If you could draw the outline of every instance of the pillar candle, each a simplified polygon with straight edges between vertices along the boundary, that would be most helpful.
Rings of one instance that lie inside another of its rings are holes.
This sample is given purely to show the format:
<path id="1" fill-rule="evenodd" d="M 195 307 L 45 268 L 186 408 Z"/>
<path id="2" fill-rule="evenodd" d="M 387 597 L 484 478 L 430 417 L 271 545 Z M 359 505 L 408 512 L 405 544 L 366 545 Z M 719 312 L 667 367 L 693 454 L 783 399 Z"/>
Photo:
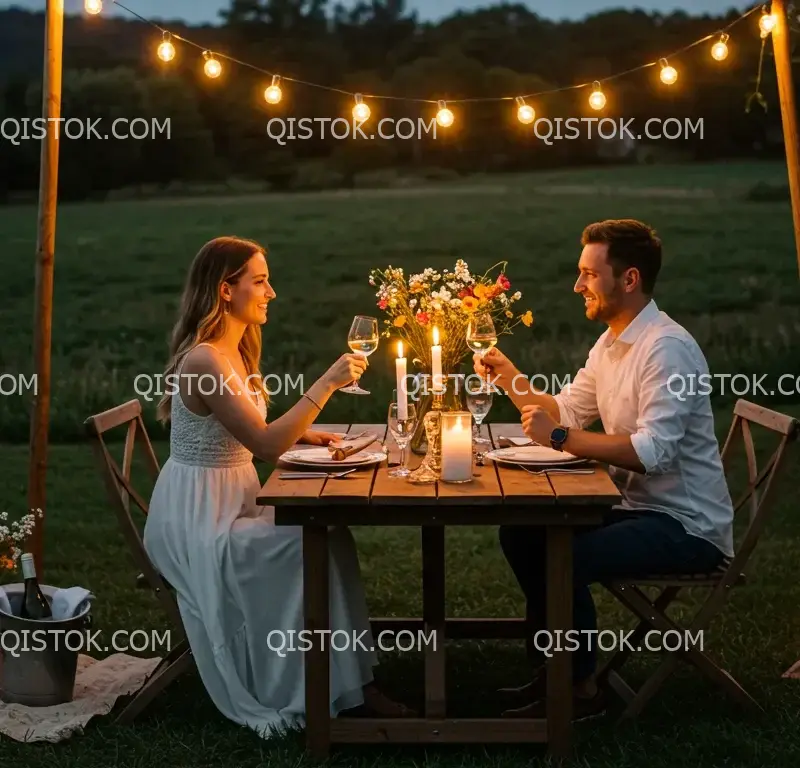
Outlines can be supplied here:
<path id="1" fill-rule="evenodd" d="M 465 411 L 457 412 L 442 412 L 441 417 L 441 468 L 440 477 L 443 482 L 464 482 L 472 480 L 473 471 L 472 432 L 472 417 L 470 413 Z"/>
<path id="2" fill-rule="evenodd" d="M 439 343 L 439 338 L 438 327 L 434 326 L 433 331 L 433 345 L 431 349 L 432 367 L 432 375 L 433 391 L 439 393 L 445 390 L 442 373 L 442 349 Z"/>
<path id="3" fill-rule="evenodd" d="M 402 341 L 398 341 L 398 356 L 396 360 L 396 374 L 397 406 L 398 419 L 404 420 L 408 418 L 408 400 L 406 376 L 407 374 L 407 361 L 403 354 L 403 345 Z"/>

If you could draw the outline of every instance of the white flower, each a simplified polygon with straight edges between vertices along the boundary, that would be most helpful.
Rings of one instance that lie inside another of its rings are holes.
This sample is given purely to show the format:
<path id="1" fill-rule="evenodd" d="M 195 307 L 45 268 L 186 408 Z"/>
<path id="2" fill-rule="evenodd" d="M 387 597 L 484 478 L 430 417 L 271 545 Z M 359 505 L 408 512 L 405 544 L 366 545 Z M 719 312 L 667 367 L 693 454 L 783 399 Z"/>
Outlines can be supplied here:
<path id="1" fill-rule="evenodd" d="M 440 311 L 442 307 L 441 302 L 437 301 L 433 301 L 432 304 L 432 308 L 436 311 Z"/>
<path id="2" fill-rule="evenodd" d="M 451 307 L 457 308 L 461 308 L 462 303 L 461 299 L 455 298 L 454 298 L 449 301 Z"/>
<path id="3" fill-rule="evenodd" d="M 506 294 L 502 294 L 498 297 L 502 305 L 506 305 L 510 302 Z"/>
<path id="4" fill-rule="evenodd" d="M 516 301 L 521 299 L 522 295 L 520 291 L 518 291 L 514 293 L 512 297 L 513 300 Z"/>
<path id="5" fill-rule="evenodd" d="M 412 308 L 416 306 L 417 304 L 417 299 L 415 298 L 410 300 L 409 305 Z"/>

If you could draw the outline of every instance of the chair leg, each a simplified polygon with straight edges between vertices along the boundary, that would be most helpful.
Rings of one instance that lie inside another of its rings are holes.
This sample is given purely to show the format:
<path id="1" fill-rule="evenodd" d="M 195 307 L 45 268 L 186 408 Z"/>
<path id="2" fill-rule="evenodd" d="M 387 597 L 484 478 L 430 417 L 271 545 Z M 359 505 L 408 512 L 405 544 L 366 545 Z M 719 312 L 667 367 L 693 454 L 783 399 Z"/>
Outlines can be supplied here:
<path id="1" fill-rule="evenodd" d="M 690 663 L 725 690 L 736 700 L 745 706 L 763 711 L 763 709 L 730 674 L 720 668 L 702 651 L 692 647 L 687 647 L 676 651 L 671 651 L 656 671 L 639 690 L 628 705 L 620 720 L 638 715 L 677 666 L 681 658 Z M 664 633 L 670 631 L 681 632 L 680 628 L 662 612 L 657 609 L 656 604 L 649 601 L 641 590 L 634 586 L 629 586 L 613 592 L 622 603 L 655 629 Z M 700 623 L 696 618 L 689 631 L 693 632 L 704 631 L 713 614 L 707 613 L 705 622 Z"/>
<path id="2" fill-rule="evenodd" d="M 597 675 L 598 685 L 612 687 L 623 699 L 628 700 L 626 693 L 633 691 L 624 681 L 618 672 L 645 636 L 647 631 L 651 628 L 649 621 L 641 618 L 638 624 L 628 639 L 626 646 L 621 648 L 614 652 L 600 669 Z M 677 587 L 667 587 L 659 594 L 653 604 L 657 611 L 663 613 L 675 599 L 681 588 Z M 619 599 L 618 589 L 612 585 L 605 585 L 608 590 Z"/>
<path id="3" fill-rule="evenodd" d="M 191 651 L 186 641 L 181 641 L 162 661 L 148 679 L 114 721 L 120 725 L 128 725 L 164 690 L 183 674 L 191 669 L 193 662 Z"/>

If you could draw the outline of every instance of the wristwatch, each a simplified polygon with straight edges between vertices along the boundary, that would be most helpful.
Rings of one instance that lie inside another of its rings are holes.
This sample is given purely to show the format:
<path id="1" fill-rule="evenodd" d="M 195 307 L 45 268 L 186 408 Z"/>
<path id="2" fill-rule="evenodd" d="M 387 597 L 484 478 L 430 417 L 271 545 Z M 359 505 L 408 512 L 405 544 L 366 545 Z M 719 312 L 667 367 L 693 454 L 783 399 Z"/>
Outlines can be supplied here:
<path id="1" fill-rule="evenodd" d="M 563 446 L 568 436 L 569 428 L 559 425 L 551 431 L 550 439 L 550 443 L 553 449 L 560 451 L 563 451 Z"/>

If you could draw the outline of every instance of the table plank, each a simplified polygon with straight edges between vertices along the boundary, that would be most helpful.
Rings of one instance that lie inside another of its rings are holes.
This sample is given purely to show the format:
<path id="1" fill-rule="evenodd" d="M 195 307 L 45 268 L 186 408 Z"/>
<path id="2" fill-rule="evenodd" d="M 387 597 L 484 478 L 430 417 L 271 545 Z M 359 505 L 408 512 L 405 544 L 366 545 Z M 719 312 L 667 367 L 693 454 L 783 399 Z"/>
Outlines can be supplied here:
<path id="1" fill-rule="evenodd" d="M 320 494 L 320 500 L 331 503 L 368 504 L 376 471 L 376 466 L 385 466 L 385 461 L 380 465 L 372 465 L 360 469 L 344 478 L 338 479 L 329 479 L 324 481 L 324 486 Z M 385 439 L 387 424 L 353 424 L 347 432 L 355 434 L 364 431 L 378 433 L 381 442 Z M 364 450 L 375 450 L 379 448 L 379 443 L 373 443 Z"/>
<path id="2" fill-rule="evenodd" d="M 389 467 L 385 461 L 377 468 L 372 488 L 371 503 L 375 505 L 419 505 L 436 503 L 436 484 L 416 485 L 408 482 L 407 478 L 389 477 Z M 390 446 L 389 457 L 389 464 L 399 460 L 399 449 L 390 433 L 388 433 L 386 444 Z M 412 470 L 416 469 L 421 463 L 424 457 L 413 453 L 409 447 L 408 452 L 407 466 Z"/>
<path id="3" fill-rule="evenodd" d="M 595 464 L 593 475 L 571 475 L 553 472 L 547 474 L 556 496 L 556 502 L 561 505 L 612 505 L 620 503 L 622 497 L 617 487 L 611 479 L 604 466 Z"/>
<path id="4" fill-rule="evenodd" d="M 502 465 L 487 459 L 487 467 L 495 467 L 505 504 L 538 504 L 553 505 L 556 500 L 554 491 L 546 475 L 533 475 L 522 469 Z M 511 437 L 524 436 L 521 424 L 489 424 L 490 434 L 494 447 L 497 447 L 497 439 L 499 435 Z"/>

